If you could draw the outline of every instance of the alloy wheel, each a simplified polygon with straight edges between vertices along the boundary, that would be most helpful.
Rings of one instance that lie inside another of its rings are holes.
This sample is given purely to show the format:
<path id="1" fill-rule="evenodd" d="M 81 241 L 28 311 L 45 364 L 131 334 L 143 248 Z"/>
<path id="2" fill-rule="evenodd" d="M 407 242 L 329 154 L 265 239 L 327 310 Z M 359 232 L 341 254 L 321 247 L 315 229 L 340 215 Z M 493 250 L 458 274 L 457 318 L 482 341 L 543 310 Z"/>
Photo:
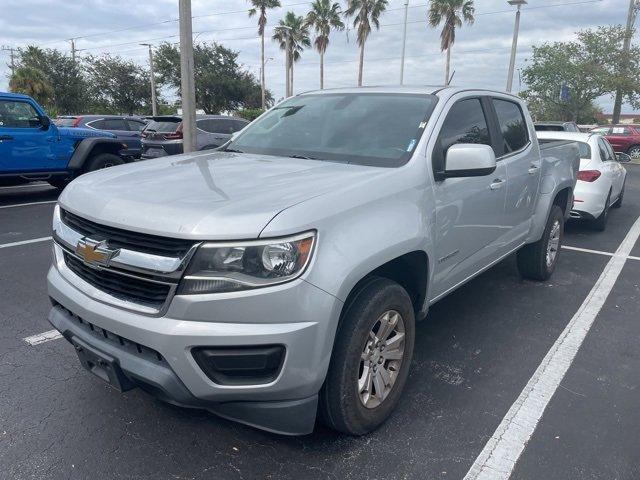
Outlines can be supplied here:
<path id="1" fill-rule="evenodd" d="M 561 227 L 560 222 L 556 220 L 553 225 L 550 232 L 549 239 L 547 244 L 546 261 L 547 267 L 551 267 L 554 263 L 557 256 L 560 245 L 560 235 Z"/>

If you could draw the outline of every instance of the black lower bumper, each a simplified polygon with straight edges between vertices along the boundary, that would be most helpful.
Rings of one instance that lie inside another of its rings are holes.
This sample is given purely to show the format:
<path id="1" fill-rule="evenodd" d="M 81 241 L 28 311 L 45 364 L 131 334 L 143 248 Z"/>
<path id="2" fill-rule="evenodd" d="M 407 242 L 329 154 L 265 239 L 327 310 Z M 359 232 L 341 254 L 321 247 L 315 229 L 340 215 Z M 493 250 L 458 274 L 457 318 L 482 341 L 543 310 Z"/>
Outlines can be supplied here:
<path id="1" fill-rule="evenodd" d="M 48 321 L 75 347 L 81 362 L 84 367 L 121 391 L 139 387 L 164 401 L 181 407 L 205 409 L 225 418 L 275 433 L 287 435 L 304 435 L 312 432 L 315 424 L 318 396 L 316 395 L 307 398 L 282 401 L 262 401 L 212 402 L 199 399 L 192 394 L 173 371 L 159 352 L 126 339 L 83 320 L 57 303 L 48 314 Z"/>

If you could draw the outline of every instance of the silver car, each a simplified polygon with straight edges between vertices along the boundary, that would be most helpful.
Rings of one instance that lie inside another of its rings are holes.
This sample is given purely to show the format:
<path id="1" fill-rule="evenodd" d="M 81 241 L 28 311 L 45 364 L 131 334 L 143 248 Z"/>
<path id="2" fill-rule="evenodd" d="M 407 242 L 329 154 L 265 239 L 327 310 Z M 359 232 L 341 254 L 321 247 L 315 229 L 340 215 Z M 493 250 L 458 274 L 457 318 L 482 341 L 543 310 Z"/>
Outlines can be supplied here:
<path id="1" fill-rule="evenodd" d="M 73 344 L 84 367 L 119 389 L 142 388 L 173 404 L 206 409 L 249 425 L 284 434 L 306 434 L 313 430 L 318 412 L 330 427 L 357 436 L 377 428 L 395 409 L 408 378 L 416 334 L 415 322 L 425 317 L 432 304 L 515 251 L 522 276 L 544 281 L 554 272 L 560 252 L 564 222 L 571 208 L 579 161 L 577 145 L 566 142 L 550 143 L 541 148 L 525 105 L 518 97 L 498 92 L 448 87 L 334 89 L 302 94 L 284 101 L 250 124 L 221 151 L 193 153 L 117 167 L 79 177 L 63 191 L 53 217 L 54 263 L 48 274 L 48 289 L 53 305 L 48 320 Z"/>

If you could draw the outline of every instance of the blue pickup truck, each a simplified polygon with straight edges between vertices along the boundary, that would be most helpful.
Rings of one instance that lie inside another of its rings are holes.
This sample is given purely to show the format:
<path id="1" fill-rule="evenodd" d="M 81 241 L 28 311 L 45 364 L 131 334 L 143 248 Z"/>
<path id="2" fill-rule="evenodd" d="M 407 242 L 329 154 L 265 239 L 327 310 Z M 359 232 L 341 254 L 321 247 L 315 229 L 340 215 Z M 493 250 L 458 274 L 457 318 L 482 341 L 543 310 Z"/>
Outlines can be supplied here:
<path id="1" fill-rule="evenodd" d="M 120 153 L 126 146 L 111 133 L 88 129 L 59 127 L 53 124 L 40 105 L 30 97 L 20 94 L 0 92 L 0 182 L 6 184 L 28 181 L 43 180 L 58 188 L 62 188 L 73 178 L 83 173 L 125 163 L 131 160 Z"/>

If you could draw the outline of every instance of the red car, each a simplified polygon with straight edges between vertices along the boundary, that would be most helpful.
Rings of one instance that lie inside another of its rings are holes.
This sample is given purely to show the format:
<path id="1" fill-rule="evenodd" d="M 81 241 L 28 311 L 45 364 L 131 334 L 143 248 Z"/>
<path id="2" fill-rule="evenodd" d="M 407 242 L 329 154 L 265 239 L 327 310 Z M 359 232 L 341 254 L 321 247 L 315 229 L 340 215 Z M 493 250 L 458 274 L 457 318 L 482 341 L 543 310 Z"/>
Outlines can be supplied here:
<path id="1" fill-rule="evenodd" d="M 640 125 L 615 125 L 609 126 L 598 127 L 592 130 L 593 133 L 597 133 L 605 136 L 613 148 L 615 152 L 621 152 L 629 154 L 634 160 L 640 159 Z"/>

